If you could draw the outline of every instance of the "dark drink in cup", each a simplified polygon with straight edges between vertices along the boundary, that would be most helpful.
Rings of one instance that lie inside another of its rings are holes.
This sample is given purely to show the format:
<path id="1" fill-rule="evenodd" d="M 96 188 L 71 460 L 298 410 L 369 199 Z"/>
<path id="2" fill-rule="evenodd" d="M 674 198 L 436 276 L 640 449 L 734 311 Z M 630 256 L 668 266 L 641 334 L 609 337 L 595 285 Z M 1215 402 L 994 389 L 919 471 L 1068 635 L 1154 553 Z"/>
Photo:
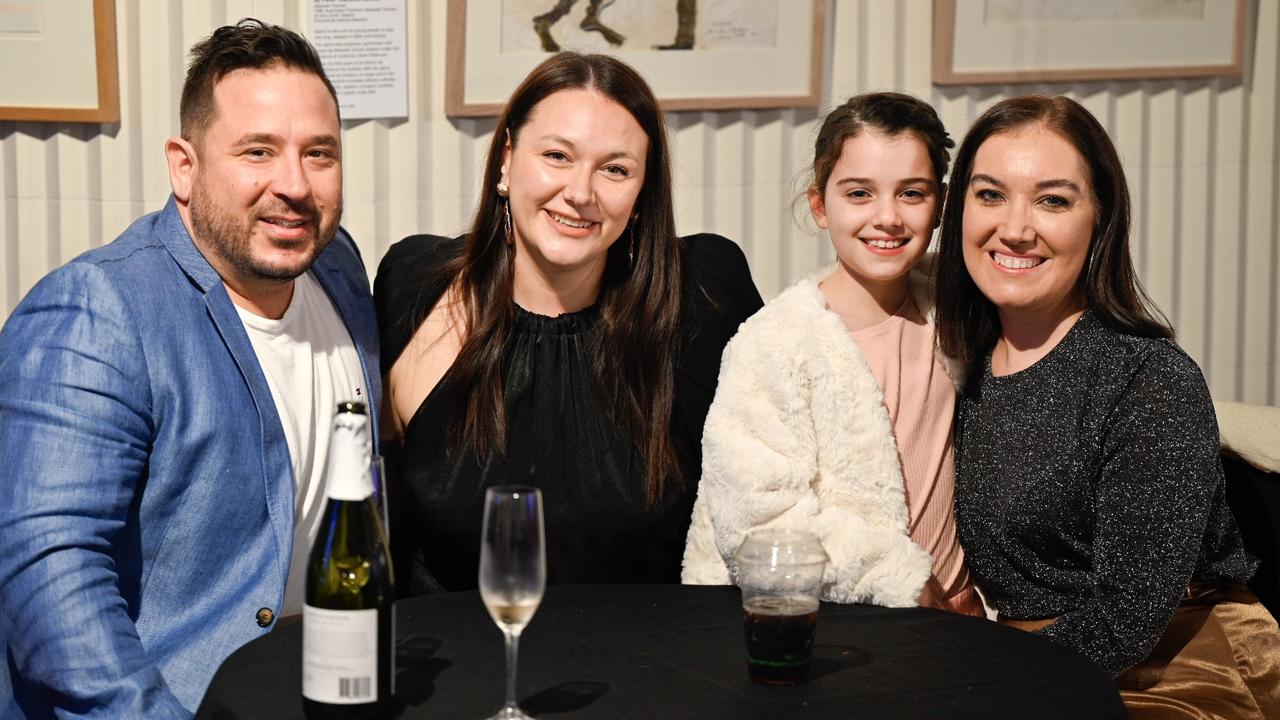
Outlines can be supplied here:
<path id="1" fill-rule="evenodd" d="M 753 681 L 773 685 L 794 685 L 804 680 L 811 660 L 824 571 L 828 558 L 817 537 L 808 531 L 785 528 L 758 528 L 749 532 L 733 555 L 735 580 L 742 592 L 749 675 Z"/>
<path id="2" fill-rule="evenodd" d="M 756 682 L 774 685 L 793 685 L 805 680 L 812 655 L 819 604 L 815 598 L 803 596 L 782 596 L 762 595 L 748 599 L 744 604 L 744 622 L 748 655 L 748 668 L 751 679 Z"/>

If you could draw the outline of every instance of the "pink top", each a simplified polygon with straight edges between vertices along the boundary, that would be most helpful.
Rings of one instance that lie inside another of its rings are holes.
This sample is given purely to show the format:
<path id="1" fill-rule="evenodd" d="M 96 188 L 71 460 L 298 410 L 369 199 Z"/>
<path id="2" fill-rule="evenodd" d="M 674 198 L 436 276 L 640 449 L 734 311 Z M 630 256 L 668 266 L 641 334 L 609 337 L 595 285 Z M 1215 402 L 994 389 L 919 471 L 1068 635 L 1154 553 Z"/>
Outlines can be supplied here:
<path id="1" fill-rule="evenodd" d="M 941 587 L 942 599 L 931 600 L 926 592 L 924 604 L 981 616 L 981 604 L 975 595 L 957 536 L 953 508 L 954 484 L 954 459 L 952 435 L 956 396 L 953 382 L 935 353 L 936 331 L 908 298 L 893 316 L 873 326 L 851 333 L 881 388 L 896 439 L 905 487 L 911 539 L 933 556 L 933 573 Z"/>

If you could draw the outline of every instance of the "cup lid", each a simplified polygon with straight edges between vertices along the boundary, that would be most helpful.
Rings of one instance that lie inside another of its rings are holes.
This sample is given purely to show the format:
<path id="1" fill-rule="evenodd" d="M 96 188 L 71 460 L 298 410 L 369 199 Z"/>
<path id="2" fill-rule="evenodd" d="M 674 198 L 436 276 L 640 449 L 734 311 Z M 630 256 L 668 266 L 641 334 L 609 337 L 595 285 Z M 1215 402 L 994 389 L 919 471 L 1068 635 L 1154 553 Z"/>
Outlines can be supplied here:
<path id="1" fill-rule="evenodd" d="M 807 531 L 788 528 L 764 528 L 750 531 L 742 544 L 738 547 L 733 556 L 734 561 L 741 565 L 804 565 L 826 563 L 829 558 L 816 535 Z"/>

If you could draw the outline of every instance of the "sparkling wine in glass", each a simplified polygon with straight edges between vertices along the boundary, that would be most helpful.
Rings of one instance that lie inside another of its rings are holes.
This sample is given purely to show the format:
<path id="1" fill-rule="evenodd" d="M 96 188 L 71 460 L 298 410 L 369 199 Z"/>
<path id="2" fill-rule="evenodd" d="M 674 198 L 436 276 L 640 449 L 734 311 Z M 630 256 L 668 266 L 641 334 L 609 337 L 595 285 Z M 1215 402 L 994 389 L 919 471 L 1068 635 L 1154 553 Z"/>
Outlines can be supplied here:
<path id="1" fill-rule="evenodd" d="M 536 611 L 542 598 L 546 582 L 545 543 L 540 490 L 530 486 L 495 486 L 486 491 L 479 573 L 479 586 L 481 597 L 491 616 L 505 635 L 507 676 L 505 705 L 490 720 L 526 719 L 530 717 L 519 709 L 516 698 L 516 675 L 519 636 Z"/>

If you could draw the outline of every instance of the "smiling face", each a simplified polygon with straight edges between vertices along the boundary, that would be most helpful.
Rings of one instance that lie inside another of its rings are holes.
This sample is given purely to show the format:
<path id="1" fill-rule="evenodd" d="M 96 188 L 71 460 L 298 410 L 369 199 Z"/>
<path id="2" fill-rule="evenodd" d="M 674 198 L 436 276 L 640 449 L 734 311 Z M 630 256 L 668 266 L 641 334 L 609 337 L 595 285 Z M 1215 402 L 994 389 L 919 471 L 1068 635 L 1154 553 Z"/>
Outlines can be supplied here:
<path id="1" fill-rule="evenodd" d="M 215 115 L 208 127 L 184 146 L 195 161 L 175 169 L 175 190 L 198 247 L 231 288 L 244 297 L 252 297 L 259 286 L 283 283 L 303 273 L 334 237 L 342 211 L 342 180 L 338 110 L 322 80 L 313 74 L 280 65 L 262 69 L 239 69 L 226 74 L 214 87 Z"/>
<path id="2" fill-rule="evenodd" d="M 998 308 L 1003 318 L 1013 312 L 1043 321 L 1059 321 L 1084 308 L 1085 302 L 1081 280 L 1096 222 L 1096 207 L 1082 157 L 1066 139 L 1042 126 L 1038 125 L 995 134 L 984 141 L 977 151 L 963 205 L 963 249 L 965 265 L 979 290 Z"/>
<path id="3" fill-rule="evenodd" d="M 532 272 L 557 285 L 556 277 L 567 274 L 598 279 L 602 276 L 608 248 L 622 235 L 632 215 L 645 178 L 648 138 L 641 126 L 625 108 L 598 92 L 577 89 L 557 91 L 534 106 L 527 121 L 507 143 L 501 168 L 502 180 L 509 188 L 517 280 Z"/>
<path id="4" fill-rule="evenodd" d="M 811 211 L 818 225 L 829 232 L 841 265 L 864 287 L 902 282 L 927 249 L 937 220 L 939 189 L 927 148 L 914 134 L 907 132 L 891 136 L 867 127 L 856 136 L 846 140 L 823 191 L 811 188 L 809 195 Z"/>

